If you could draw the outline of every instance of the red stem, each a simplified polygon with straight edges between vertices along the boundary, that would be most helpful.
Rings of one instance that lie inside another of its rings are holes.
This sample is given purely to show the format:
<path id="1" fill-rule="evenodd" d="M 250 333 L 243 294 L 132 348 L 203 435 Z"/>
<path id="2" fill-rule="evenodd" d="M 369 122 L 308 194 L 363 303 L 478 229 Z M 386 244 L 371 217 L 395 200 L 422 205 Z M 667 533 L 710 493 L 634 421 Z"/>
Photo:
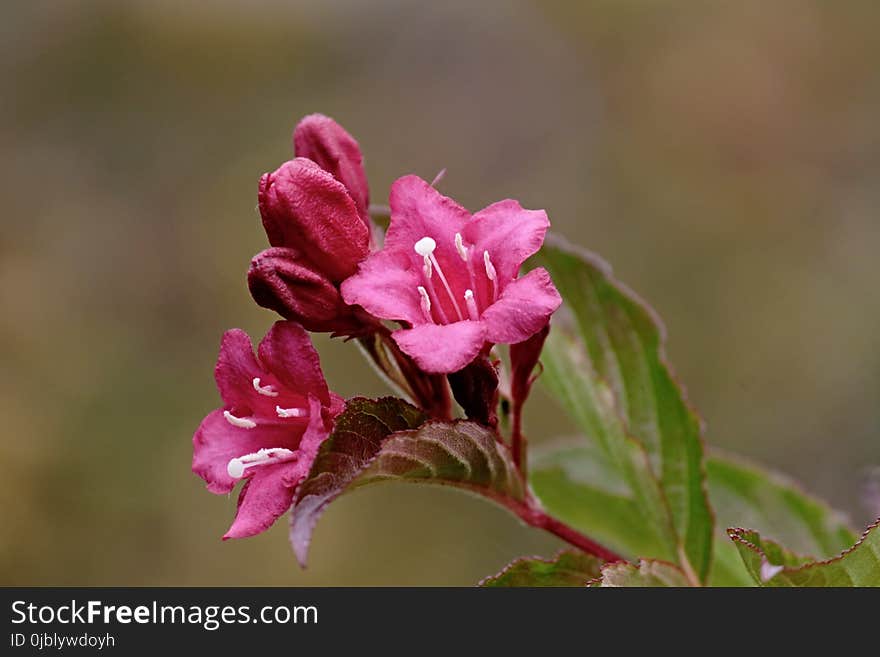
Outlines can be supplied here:
<path id="1" fill-rule="evenodd" d="M 512 406 L 511 452 L 514 464 L 525 480 L 527 477 L 527 465 L 525 461 L 526 455 L 526 440 L 522 433 L 522 401 L 514 400 Z"/>
<path id="2" fill-rule="evenodd" d="M 506 506 L 528 525 L 551 533 L 586 553 L 594 556 L 608 563 L 624 561 L 623 557 L 557 519 L 550 516 L 542 509 L 536 503 L 533 499 L 528 499 L 524 502 L 514 502 L 508 499 L 504 501 Z"/>

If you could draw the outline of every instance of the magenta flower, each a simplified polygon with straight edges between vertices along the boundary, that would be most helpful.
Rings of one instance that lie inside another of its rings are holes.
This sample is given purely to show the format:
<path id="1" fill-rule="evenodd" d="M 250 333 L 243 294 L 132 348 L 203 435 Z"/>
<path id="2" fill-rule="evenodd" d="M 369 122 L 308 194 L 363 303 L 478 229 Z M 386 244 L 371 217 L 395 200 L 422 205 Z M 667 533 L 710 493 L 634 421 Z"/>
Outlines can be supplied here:
<path id="1" fill-rule="evenodd" d="M 219 494 L 230 493 L 239 480 L 246 480 L 240 494 L 237 515 L 223 539 L 252 536 L 265 530 L 290 507 L 295 488 L 308 473 L 320 446 L 331 430 L 334 419 L 342 409 L 343 400 L 328 390 L 316 352 L 303 328 L 292 322 L 278 321 L 261 342 L 256 357 L 248 334 L 238 329 L 227 331 L 223 337 L 215 372 L 215 378 L 224 405 L 207 416 L 194 434 L 192 470 L 206 481 L 209 491 Z"/>
<path id="2" fill-rule="evenodd" d="M 525 210 L 514 200 L 499 201 L 473 215 L 416 176 L 404 176 L 393 184 L 390 197 L 391 221 L 382 250 L 369 256 L 360 266 L 357 273 L 342 284 L 342 295 L 347 304 L 358 304 L 377 317 L 403 322 L 405 327 L 392 334 L 398 345 L 426 372 L 451 373 L 466 367 L 488 344 L 521 342 L 541 330 L 562 301 L 546 270 L 540 267 L 517 279 L 522 263 L 541 247 L 549 222 L 544 211 Z"/>

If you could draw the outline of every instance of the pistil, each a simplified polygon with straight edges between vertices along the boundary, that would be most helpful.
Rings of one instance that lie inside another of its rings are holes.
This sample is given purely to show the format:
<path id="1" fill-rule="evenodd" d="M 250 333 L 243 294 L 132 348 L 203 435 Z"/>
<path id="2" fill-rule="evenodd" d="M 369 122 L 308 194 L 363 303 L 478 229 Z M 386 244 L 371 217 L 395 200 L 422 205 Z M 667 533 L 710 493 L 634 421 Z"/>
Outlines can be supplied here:
<path id="1" fill-rule="evenodd" d="M 426 287 L 434 293 L 435 301 L 437 301 L 436 291 L 433 290 L 432 274 L 435 270 L 449 298 L 452 302 L 460 321 L 464 319 L 460 306 L 440 265 L 434 254 L 436 247 L 436 243 L 434 239 L 427 236 L 417 241 L 414 246 L 416 253 L 422 256 L 424 261 L 424 272 L 426 280 Z M 446 315 L 442 310 L 442 305 L 438 301 L 437 305 L 442 315 Z M 444 316 L 443 319 L 444 323 L 448 323 L 448 319 Z"/>

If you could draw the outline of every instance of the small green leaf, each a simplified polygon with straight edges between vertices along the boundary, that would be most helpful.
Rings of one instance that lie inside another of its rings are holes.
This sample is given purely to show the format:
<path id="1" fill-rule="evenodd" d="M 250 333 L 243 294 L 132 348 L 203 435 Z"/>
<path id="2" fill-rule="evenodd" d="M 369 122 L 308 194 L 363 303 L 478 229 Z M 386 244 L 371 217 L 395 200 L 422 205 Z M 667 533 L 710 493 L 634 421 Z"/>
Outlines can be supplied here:
<path id="1" fill-rule="evenodd" d="M 684 572 L 677 566 L 668 562 L 642 559 L 637 565 L 621 562 L 608 564 L 601 569 L 601 577 L 591 582 L 590 587 L 687 587 L 691 586 Z"/>
<path id="2" fill-rule="evenodd" d="M 711 559 L 713 519 L 704 486 L 703 451 L 700 420 L 687 403 L 685 395 L 673 377 L 664 353 L 665 331 L 657 315 L 633 293 L 612 277 L 610 267 L 595 255 L 564 243 L 560 238 L 550 238 L 534 262 L 547 268 L 565 302 L 561 312 L 556 315 L 542 358 L 546 372 L 541 379 L 625 483 L 644 523 L 662 546 L 661 554 L 706 580 Z"/>
<path id="3" fill-rule="evenodd" d="M 533 453 L 530 481 L 537 496 L 552 515 L 625 554 L 671 560 L 664 552 L 664 545 L 641 519 L 638 506 L 621 477 L 607 462 L 601 450 L 582 439 L 569 445 L 538 449 Z M 724 454 L 713 452 L 707 461 L 708 483 L 712 503 L 722 527 L 748 524 L 775 535 L 798 552 L 826 557 L 838 554 L 855 541 L 856 535 L 847 527 L 843 516 L 806 493 L 786 477 Z M 710 584 L 722 586 L 752 586 L 753 582 L 733 544 L 723 536 L 714 544 L 714 558 Z"/>
<path id="4" fill-rule="evenodd" d="M 485 587 L 582 587 L 600 576 L 602 562 L 595 557 L 576 550 L 564 550 L 551 559 L 543 559 L 539 557 L 524 557 L 513 561 L 500 572 L 481 581 L 479 585 Z"/>
<path id="5" fill-rule="evenodd" d="M 761 537 L 757 531 L 741 529 L 731 529 L 727 532 L 736 546 L 745 565 L 755 582 L 762 586 L 777 587 L 880 587 L 880 519 L 872 524 L 856 544 L 833 559 L 818 561 L 794 553 L 775 542 Z"/>
<path id="6" fill-rule="evenodd" d="M 291 515 L 290 540 L 299 563 L 304 567 L 314 526 L 328 504 L 338 497 L 376 457 L 385 439 L 394 432 L 414 428 L 422 424 L 426 418 L 419 409 L 397 398 L 388 397 L 375 400 L 356 398 L 349 400 L 344 411 L 337 419 L 333 432 L 323 443 L 307 478 L 297 490 Z"/>

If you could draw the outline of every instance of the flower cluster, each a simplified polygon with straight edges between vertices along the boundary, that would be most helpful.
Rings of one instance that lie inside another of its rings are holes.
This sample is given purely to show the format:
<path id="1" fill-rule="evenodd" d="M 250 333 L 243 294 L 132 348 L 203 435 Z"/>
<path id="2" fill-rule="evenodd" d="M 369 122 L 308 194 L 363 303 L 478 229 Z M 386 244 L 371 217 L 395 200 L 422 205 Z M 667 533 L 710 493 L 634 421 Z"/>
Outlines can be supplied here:
<path id="1" fill-rule="evenodd" d="M 428 413 L 443 418 L 450 416 L 449 389 L 470 418 L 493 426 L 499 391 L 499 361 L 493 355 L 494 345 L 511 344 L 512 383 L 507 391 L 515 410 L 522 407 L 551 317 L 562 301 L 547 272 L 539 267 L 519 276 L 524 262 L 541 248 L 549 223 L 545 211 L 525 210 L 514 200 L 499 201 L 473 214 L 417 176 L 406 175 L 391 185 L 390 224 L 384 237 L 370 218 L 369 191 L 359 144 L 335 120 L 312 114 L 300 121 L 293 134 L 294 158 L 259 180 L 258 205 L 270 247 L 253 257 L 246 280 L 255 302 L 281 315 L 254 353 L 250 338 L 240 329 L 224 334 L 214 375 L 224 405 L 205 417 L 194 436 L 193 471 L 205 480 L 211 493 L 228 493 L 242 480 L 237 516 L 224 538 L 248 537 L 266 529 L 288 509 L 345 402 L 329 390 L 307 330 L 360 340 L 377 365 Z"/>

